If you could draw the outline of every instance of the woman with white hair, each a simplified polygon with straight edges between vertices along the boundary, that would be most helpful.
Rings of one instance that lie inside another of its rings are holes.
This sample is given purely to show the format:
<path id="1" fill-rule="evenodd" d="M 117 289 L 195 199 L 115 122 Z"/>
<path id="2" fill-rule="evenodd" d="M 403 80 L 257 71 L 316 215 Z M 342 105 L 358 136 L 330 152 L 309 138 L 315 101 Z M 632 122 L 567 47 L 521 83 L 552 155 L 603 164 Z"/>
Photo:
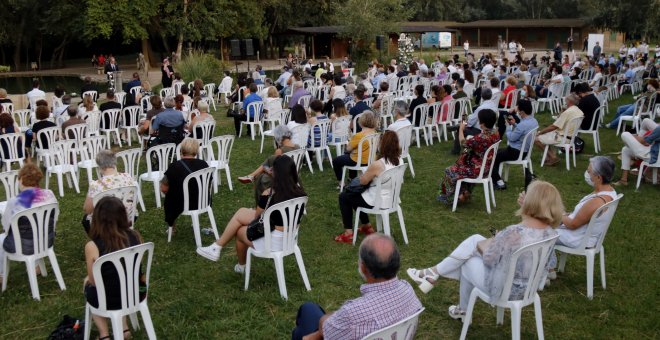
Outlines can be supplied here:
<path id="1" fill-rule="evenodd" d="M 201 138 L 202 134 L 201 128 L 196 127 L 196 125 L 202 122 L 210 122 L 215 123 L 215 119 L 208 113 L 209 109 L 209 103 L 200 99 L 197 103 L 197 110 L 198 112 L 192 120 L 190 127 L 191 134 L 194 129 L 198 129 L 197 132 L 197 136 Z"/>
<path id="2" fill-rule="evenodd" d="M 85 215 L 82 222 L 84 229 L 88 234 L 91 226 L 92 213 L 94 209 L 93 200 L 94 196 L 108 190 L 126 186 L 130 186 L 135 185 L 133 178 L 128 173 L 119 173 L 116 167 L 117 161 L 115 154 L 110 150 L 101 150 L 96 156 L 96 160 L 101 176 L 98 180 L 89 183 L 88 193 L 84 202 L 83 209 Z M 135 216 L 134 211 L 136 207 L 133 199 L 125 198 L 123 202 L 129 216 Z M 129 220 L 129 223 L 134 223 Z"/>
<path id="3" fill-rule="evenodd" d="M 251 173 L 246 176 L 239 177 L 238 180 L 243 184 L 251 183 L 255 183 L 255 198 L 258 202 L 259 195 L 267 189 L 271 187 L 272 183 L 272 166 L 276 158 L 287 152 L 299 149 L 299 146 L 293 143 L 292 138 L 292 133 L 286 125 L 279 125 L 273 131 L 274 137 L 277 147 L 273 155 L 269 156 L 260 166 Z"/>

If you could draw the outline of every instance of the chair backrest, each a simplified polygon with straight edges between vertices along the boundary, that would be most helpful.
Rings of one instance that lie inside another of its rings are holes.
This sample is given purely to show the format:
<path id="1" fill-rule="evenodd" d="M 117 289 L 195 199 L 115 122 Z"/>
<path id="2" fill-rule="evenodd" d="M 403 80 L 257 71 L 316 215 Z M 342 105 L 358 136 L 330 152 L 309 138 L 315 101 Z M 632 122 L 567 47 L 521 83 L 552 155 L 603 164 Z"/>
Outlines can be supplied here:
<path id="1" fill-rule="evenodd" d="M 378 133 L 372 133 L 361 138 L 358 143 L 357 160 L 356 165 L 369 166 L 376 158 L 378 148 L 381 135 Z M 369 151 L 367 160 L 363 160 L 363 150 L 365 147 L 369 147 Z"/>
<path id="2" fill-rule="evenodd" d="M 37 148 L 42 150 L 47 149 L 47 146 L 52 146 L 59 137 L 60 139 L 60 133 L 61 129 L 56 126 L 40 129 L 37 135 Z M 46 145 L 43 144 L 46 143 Z"/>
<path id="3" fill-rule="evenodd" d="M 45 96 L 34 96 L 29 98 L 29 103 L 31 112 L 32 111 L 36 111 L 36 102 L 40 100 L 45 100 Z"/>
<path id="4" fill-rule="evenodd" d="M 412 340 L 415 336 L 417 328 L 419 316 L 426 308 L 422 308 L 412 315 L 394 324 L 380 330 L 371 333 L 362 338 L 362 340 Z"/>
<path id="5" fill-rule="evenodd" d="M 89 91 L 86 91 L 82 93 L 82 98 L 85 98 L 88 94 L 95 103 L 98 99 L 98 92 L 93 90 Z"/>
<path id="6" fill-rule="evenodd" d="M 244 98 L 244 91 L 248 88 L 245 86 L 241 86 L 238 90 L 237 96 L 238 100 L 237 102 L 242 102 Z"/>
<path id="7" fill-rule="evenodd" d="M 413 126 L 423 126 L 426 124 L 429 110 L 429 104 L 418 104 L 414 109 L 412 113 L 412 122 Z"/>
<path id="8" fill-rule="evenodd" d="M 184 213 L 192 211 L 205 211 L 211 208 L 211 191 L 213 181 L 213 177 L 216 172 L 216 168 L 209 167 L 191 173 L 187 175 L 183 182 L 184 198 Z M 197 206 L 192 208 L 190 205 L 191 198 L 196 195 L 197 199 L 196 198 Z M 194 190 L 190 187 L 194 185 Z"/>
<path id="9" fill-rule="evenodd" d="M 600 207 L 593 213 L 591 217 L 583 238 L 577 248 L 583 250 L 588 247 L 592 247 L 597 250 L 601 248 L 607 232 L 621 199 L 624 195 L 619 193 L 616 198 Z"/>
<path id="10" fill-rule="evenodd" d="M 297 104 L 301 105 L 306 109 L 308 109 L 312 97 L 310 96 L 312 95 L 303 95 L 298 99 Z"/>
<path id="11" fill-rule="evenodd" d="M 64 133 L 64 138 L 74 140 L 77 142 L 76 148 L 82 146 L 83 141 L 89 136 L 87 132 L 88 128 L 87 124 L 81 124 L 77 124 L 71 125 L 65 128 Z"/>
<path id="12" fill-rule="evenodd" d="M 536 132 L 537 134 L 538 127 L 536 127 L 528 132 L 524 137 L 523 139 L 521 151 L 519 154 L 518 162 L 523 160 L 523 155 L 526 152 L 524 159 L 529 161 L 531 159 L 531 155 L 533 148 L 533 144 L 536 137 Z"/>
<path id="13" fill-rule="evenodd" d="M 142 91 L 142 87 L 140 86 L 134 86 L 129 89 L 129 93 L 135 98 L 136 95 Z"/>
<path id="14" fill-rule="evenodd" d="M 307 152 L 305 149 L 301 148 L 284 153 L 283 155 L 286 155 L 292 158 L 292 159 L 296 165 L 296 166 L 298 173 L 300 173 L 304 160 L 303 161 L 305 152 Z"/>
<path id="15" fill-rule="evenodd" d="M 142 111 L 141 106 L 136 105 L 130 106 L 123 108 L 123 114 L 121 115 L 122 127 L 137 127 L 139 124 L 139 117 Z"/>
<path id="16" fill-rule="evenodd" d="M 172 84 L 172 88 L 173 88 L 175 96 L 176 95 L 181 94 L 181 88 L 185 83 L 181 81 L 177 81 Z M 193 88 L 188 88 L 191 89 Z"/>
<path id="17" fill-rule="evenodd" d="M 517 101 L 521 90 L 519 89 L 518 89 L 508 92 L 505 99 L 505 105 L 503 109 L 508 110 L 516 106 Z"/>
<path id="18" fill-rule="evenodd" d="M 289 120 L 290 120 L 291 110 L 287 108 L 280 110 L 281 118 L 281 124 L 284 125 L 288 124 Z"/>
<path id="19" fill-rule="evenodd" d="M 216 123 L 213 121 L 202 121 L 204 122 L 197 123 L 192 130 L 193 138 L 201 140 L 202 145 L 206 145 L 209 141 L 213 135 L 215 128 Z M 202 135 L 198 135 L 198 131 L 200 131 Z"/>
<path id="20" fill-rule="evenodd" d="M 249 122 L 257 122 L 261 120 L 263 116 L 263 112 L 264 104 L 262 101 L 258 101 L 250 103 L 249 103 L 246 109 L 246 114 L 248 123 Z"/>
<path id="21" fill-rule="evenodd" d="M 483 156 L 482 162 L 479 174 L 477 179 L 481 179 L 490 178 L 493 170 L 493 166 L 496 156 L 499 145 L 502 141 L 500 140 L 489 147 L 486 151 Z M 489 169 L 487 174 L 485 174 L 486 165 Z"/>
<path id="22" fill-rule="evenodd" d="M 518 266 L 518 261 L 521 256 L 531 257 L 531 266 L 528 267 L 531 272 L 522 274 L 527 276 L 526 288 L 522 300 L 523 305 L 531 304 L 536 295 L 540 283 L 547 271 L 546 267 L 550 256 L 551 251 L 559 235 L 524 246 L 515 251 L 511 256 L 508 265 L 508 269 L 506 273 L 502 292 L 498 300 L 494 301 L 494 305 L 502 306 L 507 304 L 511 294 L 511 290 Z"/>
<path id="23" fill-rule="evenodd" d="M 634 105 L 634 109 L 633 116 L 638 116 L 642 113 L 643 109 L 645 103 L 647 98 L 645 96 L 641 96 L 635 101 Z"/>
<path id="24" fill-rule="evenodd" d="M 163 100 L 167 97 L 172 97 L 176 94 L 175 93 L 172 87 L 165 87 L 167 88 L 162 88 L 160 91 L 160 96 Z"/>
<path id="25" fill-rule="evenodd" d="M 584 131 L 597 131 L 598 129 L 598 124 L 596 123 L 599 119 L 605 112 L 605 106 L 606 105 L 602 104 L 594 111 L 591 122 L 588 129 Z"/>
<path id="26" fill-rule="evenodd" d="M 106 150 L 106 138 L 102 136 L 92 136 L 85 139 L 82 144 L 83 148 L 83 152 L 81 154 L 83 160 L 95 160 L 98 153 L 102 150 Z"/>
<path id="27" fill-rule="evenodd" d="M 388 209 L 397 206 L 400 201 L 400 193 L 405 171 L 407 164 L 399 164 L 399 165 L 388 170 L 383 171 L 381 174 L 374 179 L 375 185 L 374 189 L 375 193 L 374 209 Z M 389 194 L 385 202 L 382 192 L 382 188 L 385 184 L 389 186 Z"/>
<path id="28" fill-rule="evenodd" d="M 338 140 L 344 141 L 348 140 L 348 137 L 350 132 L 351 116 L 349 115 L 336 118 L 332 123 L 332 134 L 333 142 Z"/>
<path id="29" fill-rule="evenodd" d="M 13 110 L 12 115 L 16 123 L 20 128 L 24 130 L 30 127 L 31 110 Z"/>
<path id="30" fill-rule="evenodd" d="M 137 181 L 139 172 L 140 160 L 142 153 L 142 148 L 134 148 L 132 149 L 124 150 L 116 153 L 116 158 L 121 159 L 124 166 L 123 172 L 128 173 L 133 179 Z"/>
<path id="31" fill-rule="evenodd" d="M 291 130 L 292 136 L 292 142 L 302 148 L 306 148 L 310 133 L 310 125 L 308 124 L 302 124 L 295 127 Z"/>
<path id="32" fill-rule="evenodd" d="M 23 137 L 23 133 L 9 133 L 0 135 L 0 154 L 3 161 L 12 161 L 26 158 L 25 157 L 25 152 L 21 149 L 25 147 L 21 142 Z"/>
<path id="33" fill-rule="evenodd" d="M 409 153 L 409 148 L 411 143 L 412 131 L 412 125 L 402 127 L 398 129 L 395 131 L 398 137 L 401 150 L 401 157 L 406 157 Z"/>
<path id="34" fill-rule="evenodd" d="M 52 203 L 35 206 L 19 212 L 12 216 L 9 228 L 11 231 L 16 251 L 15 254 L 29 254 L 30 250 L 24 249 L 21 240 L 21 235 L 26 233 L 20 231 L 19 220 L 26 219 L 31 228 L 31 235 L 33 242 L 32 254 L 38 257 L 43 257 L 52 246 L 48 245 L 49 234 L 54 233 L 59 213 L 58 203 Z"/>
<path id="35" fill-rule="evenodd" d="M 101 256 L 93 263 L 92 272 L 97 289 L 98 299 L 98 310 L 107 310 L 107 302 L 104 278 L 102 274 L 102 267 L 107 264 L 114 266 L 118 274 L 120 291 L 121 310 L 131 312 L 139 309 L 141 291 L 140 282 L 140 276 L 143 259 L 145 254 L 147 254 L 146 269 L 143 273 L 145 277 L 146 288 L 148 292 L 151 265 L 153 256 L 154 245 L 151 241 L 142 244 L 120 250 Z"/>
<path id="36" fill-rule="evenodd" d="M 216 88 L 216 84 L 214 83 L 208 83 L 204 85 L 204 90 L 205 90 L 208 97 L 213 96 L 214 93 Z"/>
<path id="37" fill-rule="evenodd" d="M 217 136 L 210 139 L 206 147 L 209 149 L 209 153 L 211 160 L 218 161 L 222 164 L 228 164 L 230 160 L 232 150 L 235 139 L 235 135 L 225 135 L 221 136 Z"/>
<path id="38" fill-rule="evenodd" d="M 20 170 L 10 170 L 8 171 L 0 172 L 0 181 L 2 184 L 4 189 L 6 200 L 7 201 L 12 198 L 18 195 L 19 191 L 18 174 Z"/>
<path id="39" fill-rule="evenodd" d="M 82 118 L 86 121 L 87 125 L 87 135 L 91 136 L 92 135 L 97 135 L 99 131 L 100 127 L 101 117 L 101 112 L 97 111 L 87 111 Z"/>
<path id="40" fill-rule="evenodd" d="M 331 123 L 329 119 L 325 119 L 321 120 L 317 120 L 317 122 L 313 124 L 310 130 L 311 134 L 311 147 L 319 148 L 323 148 L 327 147 L 328 140 L 327 136 L 330 128 L 330 123 Z"/>
<path id="41" fill-rule="evenodd" d="M 76 151 L 79 143 L 75 140 L 60 140 L 50 145 L 50 149 L 54 152 L 47 153 L 46 162 L 46 166 L 63 165 L 71 165 L 76 163 L 77 157 L 77 152 Z"/>
<path id="42" fill-rule="evenodd" d="M 362 114 L 363 113 L 360 113 L 352 117 L 352 133 L 354 136 L 357 132 L 358 125 L 359 119 Z"/>
<path id="43" fill-rule="evenodd" d="M 119 118 L 121 111 L 121 109 L 109 109 L 102 112 L 102 120 L 105 124 L 106 120 L 109 124 L 105 126 L 105 130 L 110 130 L 117 129 L 118 127 L 119 122 Z"/>
<path id="44" fill-rule="evenodd" d="M 277 212 L 281 215 L 283 223 L 283 234 L 282 253 L 285 255 L 293 253 L 298 239 L 299 221 L 304 213 L 308 198 L 307 196 L 302 196 L 269 206 L 264 212 L 263 215 L 264 230 L 269 231 L 272 229 L 270 225 L 270 220 L 273 213 Z M 265 243 L 264 252 L 271 252 L 271 236 L 269 232 L 266 232 L 264 238 Z"/>
<path id="45" fill-rule="evenodd" d="M 579 117 L 575 117 L 568 122 L 564 128 L 563 133 L 561 144 L 569 144 L 573 145 L 576 136 L 577 136 L 579 129 L 581 123 L 584 118 L 583 116 Z M 568 133 L 572 131 L 572 133 Z"/>
<path id="46" fill-rule="evenodd" d="M 2 107 L 2 112 L 7 112 L 11 114 L 13 113 L 14 108 L 13 103 L 0 103 L 0 104 Z"/>
<path id="47" fill-rule="evenodd" d="M 155 171 L 152 168 L 151 160 L 155 157 L 157 159 L 158 169 L 159 173 L 164 173 L 172 161 L 176 148 L 176 144 L 172 143 L 168 143 L 164 144 L 160 144 L 152 147 L 147 150 L 146 158 L 147 162 L 147 171 L 150 172 Z"/>
<path id="48" fill-rule="evenodd" d="M 131 210 L 127 209 L 128 219 L 131 225 L 135 219 L 135 214 L 137 210 L 137 185 L 132 185 L 130 186 L 126 186 L 114 188 L 102 191 L 92 197 L 93 205 L 94 206 L 104 197 L 115 197 L 121 200 L 125 206 L 132 206 Z"/>
<path id="49" fill-rule="evenodd" d="M 144 112 L 151 110 L 153 108 L 151 103 L 150 100 L 151 96 L 146 96 L 145 94 L 140 100 L 140 108 L 141 106 Z"/>
<path id="50" fill-rule="evenodd" d="M 117 92 L 115 93 L 115 97 L 117 102 L 120 103 L 122 108 L 125 106 L 126 98 L 126 92 L 120 91 L 122 92 Z"/>

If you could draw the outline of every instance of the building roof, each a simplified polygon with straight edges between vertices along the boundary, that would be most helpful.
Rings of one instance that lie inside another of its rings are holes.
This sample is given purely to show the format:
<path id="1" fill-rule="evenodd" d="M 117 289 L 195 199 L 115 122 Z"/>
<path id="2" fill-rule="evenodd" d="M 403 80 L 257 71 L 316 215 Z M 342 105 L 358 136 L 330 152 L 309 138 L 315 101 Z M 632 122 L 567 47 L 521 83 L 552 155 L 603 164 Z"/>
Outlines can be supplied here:
<path id="1" fill-rule="evenodd" d="M 508 20 L 480 20 L 471 22 L 454 24 L 448 25 L 448 27 L 457 29 L 466 28 L 552 28 L 575 27 L 584 27 L 588 25 L 586 20 L 577 18 L 573 19 L 530 19 Z"/>
<path id="2" fill-rule="evenodd" d="M 399 23 L 400 27 L 399 32 L 406 33 L 443 32 L 453 32 L 457 30 L 446 26 L 458 24 L 456 22 L 442 21 L 440 22 L 405 22 Z M 301 33 L 314 34 L 336 34 L 340 33 L 344 26 L 318 26 L 316 27 L 293 27 L 289 28 L 289 31 Z"/>

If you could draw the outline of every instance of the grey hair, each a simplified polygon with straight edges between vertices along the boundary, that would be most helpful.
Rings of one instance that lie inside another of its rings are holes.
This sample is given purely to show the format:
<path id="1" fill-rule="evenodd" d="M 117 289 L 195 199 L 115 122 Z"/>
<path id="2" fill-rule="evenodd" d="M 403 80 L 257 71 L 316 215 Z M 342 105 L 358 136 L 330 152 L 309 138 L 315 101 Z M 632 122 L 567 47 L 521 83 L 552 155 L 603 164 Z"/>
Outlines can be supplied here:
<path id="1" fill-rule="evenodd" d="M 197 107 L 200 112 L 208 112 L 209 108 L 209 104 L 206 102 L 201 100 L 197 103 Z"/>
<path id="2" fill-rule="evenodd" d="M 484 100 L 488 100 L 492 99 L 492 90 L 489 88 L 484 88 L 486 89 L 482 89 L 481 96 L 482 99 Z"/>
<path id="3" fill-rule="evenodd" d="M 186 137 L 181 143 L 181 154 L 184 156 L 197 156 L 199 149 L 199 141 L 195 139 L 188 137 Z"/>
<path id="4" fill-rule="evenodd" d="M 576 95 L 578 94 L 572 93 L 567 96 L 566 95 L 566 100 L 569 101 L 570 101 L 576 105 L 580 102 L 580 97 Z"/>
<path id="5" fill-rule="evenodd" d="M 371 277 L 378 279 L 391 279 L 395 277 L 400 267 L 400 254 L 397 246 L 393 239 L 387 235 L 377 233 L 371 235 L 364 239 L 359 248 L 359 259 L 361 263 L 365 265 Z"/>
<path id="6" fill-rule="evenodd" d="M 270 78 L 266 78 L 264 81 L 265 84 L 268 85 L 272 85 L 273 83 L 272 79 Z"/>
<path id="7" fill-rule="evenodd" d="M 170 96 L 169 96 L 164 99 L 163 106 L 166 108 L 174 108 L 175 106 L 175 101 L 174 97 Z"/>
<path id="8" fill-rule="evenodd" d="M 590 164 L 594 173 L 602 177 L 603 184 L 607 184 L 611 182 L 615 171 L 615 163 L 610 157 L 604 156 L 596 156 L 589 159 Z"/>
<path id="9" fill-rule="evenodd" d="M 97 153 L 95 161 L 100 169 L 103 169 L 116 168 L 117 160 L 115 154 L 110 150 L 102 150 Z"/>
<path id="10" fill-rule="evenodd" d="M 394 109 L 396 114 L 402 117 L 406 116 L 409 109 L 407 102 L 403 100 L 396 100 L 394 104 Z"/>
<path id="11" fill-rule="evenodd" d="M 289 128 L 285 125 L 278 125 L 273 131 L 274 138 L 277 145 L 281 145 L 283 140 L 288 138 L 289 139 L 293 138 L 292 137 L 292 133 Z"/>
<path id="12" fill-rule="evenodd" d="M 362 73 L 361 75 L 360 73 L 360 77 L 362 80 L 366 80 L 367 79 L 367 75 L 366 73 Z"/>

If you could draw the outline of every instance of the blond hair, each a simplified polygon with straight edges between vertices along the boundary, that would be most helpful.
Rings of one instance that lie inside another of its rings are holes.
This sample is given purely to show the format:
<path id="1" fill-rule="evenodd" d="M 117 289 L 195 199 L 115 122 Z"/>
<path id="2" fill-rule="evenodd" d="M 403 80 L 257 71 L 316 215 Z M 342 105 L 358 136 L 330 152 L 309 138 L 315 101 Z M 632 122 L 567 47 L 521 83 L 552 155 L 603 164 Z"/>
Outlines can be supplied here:
<path id="1" fill-rule="evenodd" d="M 526 193 L 521 207 L 515 214 L 519 216 L 524 216 L 537 219 L 553 227 L 557 227 L 560 223 L 565 210 L 559 192 L 555 186 L 548 182 L 537 180 L 530 184 Z"/>
<path id="2" fill-rule="evenodd" d="M 267 92 L 267 96 L 270 98 L 279 98 L 279 95 L 277 90 L 276 87 L 272 86 L 269 86 Z"/>
<path id="3" fill-rule="evenodd" d="M 199 149 L 199 143 L 200 142 L 195 139 L 188 137 L 181 142 L 181 154 L 187 156 L 197 156 Z"/>
<path id="4" fill-rule="evenodd" d="M 377 127 L 379 123 L 379 119 L 378 118 L 372 111 L 366 110 L 361 115 L 358 120 L 359 125 L 363 128 L 371 128 L 373 129 Z"/>

